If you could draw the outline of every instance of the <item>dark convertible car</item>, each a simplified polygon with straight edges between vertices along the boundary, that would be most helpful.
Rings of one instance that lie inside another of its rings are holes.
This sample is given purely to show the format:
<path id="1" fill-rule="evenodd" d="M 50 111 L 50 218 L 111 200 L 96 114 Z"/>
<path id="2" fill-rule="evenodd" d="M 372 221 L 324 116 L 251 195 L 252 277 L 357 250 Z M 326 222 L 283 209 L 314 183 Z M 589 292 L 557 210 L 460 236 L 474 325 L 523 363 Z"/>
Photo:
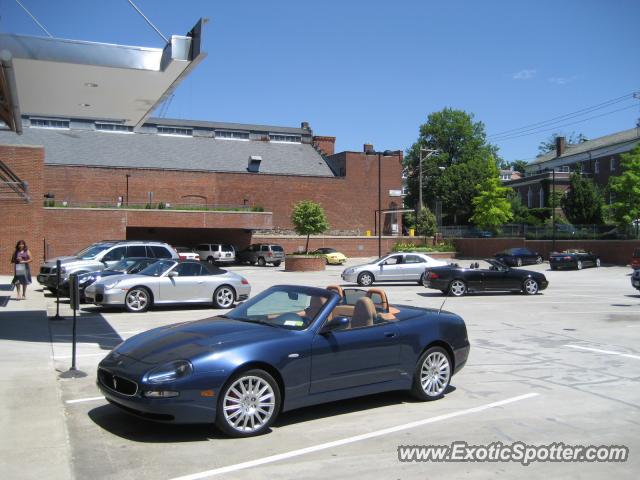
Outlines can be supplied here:
<path id="1" fill-rule="evenodd" d="M 315 404 L 392 390 L 410 390 L 418 399 L 429 400 L 442 397 L 453 375 L 464 366 L 470 349 L 464 320 L 453 313 L 407 306 L 390 306 L 383 290 L 342 289 L 336 285 L 327 289 L 284 285 L 270 288 L 224 315 L 157 328 L 130 338 L 114 349 L 98 366 L 97 384 L 108 401 L 128 412 L 153 420 L 178 423 L 212 423 L 231 436 L 244 437 L 266 432 L 280 412 Z"/>
<path id="2" fill-rule="evenodd" d="M 519 266 L 530 264 L 541 264 L 543 261 L 543 257 L 538 253 L 525 248 L 519 247 L 521 248 L 511 248 L 495 254 L 495 259 L 509 266 Z"/>
<path id="3" fill-rule="evenodd" d="M 582 250 L 566 250 L 560 253 L 556 252 L 551 253 L 549 261 L 551 270 L 555 270 L 565 268 L 571 268 L 580 270 L 584 267 L 591 266 L 596 267 L 600 267 L 600 258 L 593 253 Z"/>
<path id="4" fill-rule="evenodd" d="M 478 262 L 474 263 L 468 268 L 461 267 L 455 264 L 427 269 L 423 278 L 423 285 L 428 288 L 440 290 L 445 294 L 450 294 L 454 296 L 464 296 L 467 292 L 488 291 L 518 291 L 530 295 L 534 295 L 548 286 L 548 282 L 544 274 L 537 272 L 509 267 L 503 263 L 493 259 L 487 259 L 490 268 L 479 268 Z"/>

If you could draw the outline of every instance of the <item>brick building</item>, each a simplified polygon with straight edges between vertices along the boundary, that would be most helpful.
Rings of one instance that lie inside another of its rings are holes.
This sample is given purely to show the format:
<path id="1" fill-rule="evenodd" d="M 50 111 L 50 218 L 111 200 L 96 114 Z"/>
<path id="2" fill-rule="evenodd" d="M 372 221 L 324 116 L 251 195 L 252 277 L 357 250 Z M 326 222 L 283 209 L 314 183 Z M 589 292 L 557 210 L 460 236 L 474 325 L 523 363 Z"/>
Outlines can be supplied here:
<path id="1" fill-rule="evenodd" d="M 375 233 L 378 201 L 383 209 L 402 208 L 402 198 L 397 192 L 401 187 L 402 152 L 379 156 L 369 144 L 360 152 L 334 152 L 335 137 L 315 136 L 306 121 L 298 128 L 150 118 L 137 130 L 121 124 L 96 120 L 22 116 L 22 135 L 0 129 L 0 160 L 28 184 L 28 199 L 8 196 L 0 200 L 0 207 L 11 205 L 7 221 L 0 229 L 0 256 L 8 258 L 17 237 L 26 237 L 38 258 L 42 258 L 45 240 L 48 256 L 70 254 L 93 241 L 109 238 L 159 239 L 176 244 L 193 245 L 207 241 L 224 241 L 243 247 L 250 243 L 253 232 L 291 231 L 290 214 L 295 202 L 306 199 L 320 203 L 326 211 L 332 232 L 339 234 L 364 235 L 367 230 Z M 401 231 L 400 214 L 382 217 L 382 233 L 391 235 Z"/>
<path id="2" fill-rule="evenodd" d="M 556 191 L 562 192 L 568 188 L 570 173 L 579 169 L 585 175 L 593 179 L 596 184 L 603 188 L 607 186 L 610 177 L 621 173 L 620 164 L 620 155 L 633 149 L 640 141 L 640 128 L 635 128 L 575 144 L 565 144 L 565 137 L 556 137 L 556 149 L 540 156 L 525 167 L 525 176 L 521 179 L 506 181 L 503 185 L 511 187 L 517 192 L 523 204 L 531 208 L 536 208 L 548 206 L 550 194 L 554 187 Z M 607 194 L 606 201 L 611 202 L 611 197 Z"/>

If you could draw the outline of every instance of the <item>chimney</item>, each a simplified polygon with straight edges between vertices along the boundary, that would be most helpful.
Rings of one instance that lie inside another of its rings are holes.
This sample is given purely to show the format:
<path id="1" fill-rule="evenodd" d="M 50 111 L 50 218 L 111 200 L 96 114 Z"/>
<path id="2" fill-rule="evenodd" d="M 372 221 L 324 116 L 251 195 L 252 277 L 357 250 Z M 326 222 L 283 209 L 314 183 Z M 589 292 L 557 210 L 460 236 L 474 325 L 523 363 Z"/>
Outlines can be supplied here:
<path id="1" fill-rule="evenodd" d="M 370 153 L 374 152 L 374 148 L 372 144 L 364 144 L 363 149 L 364 153 Z"/>
<path id="2" fill-rule="evenodd" d="M 333 155 L 335 152 L 335 143 L 336 137 L 326 136 L 313 136 L 312 145 L 324 155 Z"/>
<path id="3" fill-rule="evenodd" d="M 555 138 L 555 143 L 556 157 L 560 157 L 565 151 L 566 142 L 565 137 L 561 136 L 559 136 Z"/>

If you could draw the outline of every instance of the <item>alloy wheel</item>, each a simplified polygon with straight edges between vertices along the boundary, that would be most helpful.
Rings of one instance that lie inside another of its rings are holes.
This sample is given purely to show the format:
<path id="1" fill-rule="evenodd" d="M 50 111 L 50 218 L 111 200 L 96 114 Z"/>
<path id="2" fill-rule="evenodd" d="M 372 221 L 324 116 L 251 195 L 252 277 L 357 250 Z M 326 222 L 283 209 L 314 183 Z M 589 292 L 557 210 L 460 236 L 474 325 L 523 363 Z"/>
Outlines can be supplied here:
<path id="1" fill-rule="evenodd" d="M 533 279 L 527 279 L 524 283 L 523 288 L 525 293 L 529 295 L 535 295 L 538 291 L 538 286 L 537 282 Z"/>
<path id="2" fill-rule="evenodd" d="M 214 293 L 214 302 L 216 307 L 221 308 L 228 308 L 232 306 L 235 299 L 235 294 L 233 289 L 228 286 L 225 285 L 218 287 Z"/>
<path id="3" fill-rule="evenodd" d="M 420 374 L 420 382 L 422 389 L 427 396 L 432 398 L 437 397 L 443 394 L 449 383 L 451 372 L 450 364 L 448 357 L 442 352 L 437 350 L 427 355 L 421 367 Z"/>
<path id="4" fill-rule="evenodd" d="M 144 289 L 140 288 L 135 288 L 128 292 L 125 300 L 127 309 L 133 312 L 144 312 L 149 306 L 149 302 L 150 300 L 148 292 Z"/>
<path id="5" fill-rule="evenodd" d="M 368 286 L 372 285 L 374 280 L 372 274 L 368 272 L 364 272 L 359 275 L 358 280 L 358 284 L 362 286 Z"/>
<path id="6" fill-rule="evenodd" d="M 461 280 L 454 280 L 451 284 L 450 286 L 450 290 L 451 294 L 457 297 L 462 296 L 466 293 L 466 287 L 465 283 Z"/>
<path id="7" fill-rule="evenodd" d="M 228 426 L 235 431 L 245 435 L 255 433 L 267 426 L 275 411 L 276 401 L 276 395 L 272 386 L 267 380 L 258 376 L 248 375 L 239 378 L 227 389 L 222 402 L 223 415 Z"/>
<path id="8" fill-rule="evenodd" d="M 520 267 L 522 266 L 522 259 L 520 258 L 518 258 L 516 262 L 517 266 Z"/>
<path id="9" fill-rule="evenodd" d="M 576 265 L 578 270 L 581 270 L 583 267 L 582 261 L 578 260 Z"/>

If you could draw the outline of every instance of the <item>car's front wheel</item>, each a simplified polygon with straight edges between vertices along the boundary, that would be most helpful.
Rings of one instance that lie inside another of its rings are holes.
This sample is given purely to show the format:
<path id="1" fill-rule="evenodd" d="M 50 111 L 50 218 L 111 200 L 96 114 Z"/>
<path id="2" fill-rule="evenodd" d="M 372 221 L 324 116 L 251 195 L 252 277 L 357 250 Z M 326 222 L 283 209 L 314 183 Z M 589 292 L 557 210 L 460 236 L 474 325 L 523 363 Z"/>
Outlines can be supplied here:
<path id="1" fill-rule="evenodd" d="M 542 256 L 537 256 L 536 258 L 536 262 L 537 264 L 541 264 L 543 263 L 543 259 Z"/>
<path id="2" fill-rule="evenodd" d="M 599 268 L 601 266 L 601 262 L 599 258 L 597 258 L 595 264 L 596 268 Z"/>
<path id="3" fill-rule="evenodd" d="M 537 281 L 533 279 L 529 278 L 524 281 L 523 286 L 523 292 L 528 295 L 534 295 L 538 293 L 539 287 Z"/>
<path id="4" fill-rule="evenodd" d="M 281 261 L 275 261 L 274 263 L 273 261 L 273 266 L 275 267 L 279 267 L 281 265 Z"/>
<path id="5" fill-rule="evenodd" d="M 227 285 L 222 285 L 216 289 L 213 295 L 213 303 L 216 308 L 231 308 L 235 300 L 235 292 L 233 288 Z"/>
<path id="6" fill-rule="evenodd" d="M 213 265 L 215 264 L 215 261 L 213 257 L 211 256 L 207 257 L 207 260 L 206 260 L 208 264 Z"/>
<path id="7" fill-rule="evenodd" d="M 449 287 L 449 292 L 450 290 L 451 295 L 458 297 L 464 296 L 467 292 L 467 288 L 465 282 L 461 280 L 456 280 L 452 281 Z"/>
<path id="8" fill-rule="evenodd" d="M 218 400 L 216 421 L 216 425 L 225 433 L 234 437 L 247 437 L 261 434 L 268 430 L 275 420 L 280 410 L 281 396 L 278 384 L 271 375 L 263 370 L 255 369 L 235 375 L 224 387 Z"/>
<path id="9" fill-rule="evenodd" d="M 373 275 L 369 272 L 363 272 L 361 273 L 360 273 L 357 279 L 357 283 L 361 286 L 369 286 L 373 284 L 375 279 L 374 279 Z"/>
<path id="10" fill-rule="evenodd" d="M 580 270 L 584 267 L 583 266 L 582 261 L 578 260 L 576 264 L 577 269 Z"/>
<path id="11" fill-rule="evenodd" d="M 517 266 L 520 267 L 522 266 L 522 262 L 523 263 L 521 258 L 517 258 L 516 263 Z"/>
<path id="12" fill-rule="evenodd" d="M 426 350 L 421 356 L 417 363 L 414 375 L 412 392 L 414 396 L 421 400 L 434 400 L 442 397 L 450 382 L 452 371 L 451 361 L 448 354 L 444 348 L 438 346 L 434 346 Z"/>
<path id="13" fill-rule="evenodd" d="M 418 281 L 418 285 L 425 286 L 425 283 L 426 275 L 423 273 Z"/>
<path id="14" fill-rule="evenodd" d="M 141 287 L 134 287 L 128 291 L 125 297 L 125 306 L 128 311 L 134 313 L 141 313 L 147 311 L 151 305 L 151 295 L 148 289 Z"/>
<path id="15" fill-rule="evenodd" d="M 258 265 L 262 267 L 266 266 L 266 261 L 264 257 L 259 257 L 257 261 Z"/>

